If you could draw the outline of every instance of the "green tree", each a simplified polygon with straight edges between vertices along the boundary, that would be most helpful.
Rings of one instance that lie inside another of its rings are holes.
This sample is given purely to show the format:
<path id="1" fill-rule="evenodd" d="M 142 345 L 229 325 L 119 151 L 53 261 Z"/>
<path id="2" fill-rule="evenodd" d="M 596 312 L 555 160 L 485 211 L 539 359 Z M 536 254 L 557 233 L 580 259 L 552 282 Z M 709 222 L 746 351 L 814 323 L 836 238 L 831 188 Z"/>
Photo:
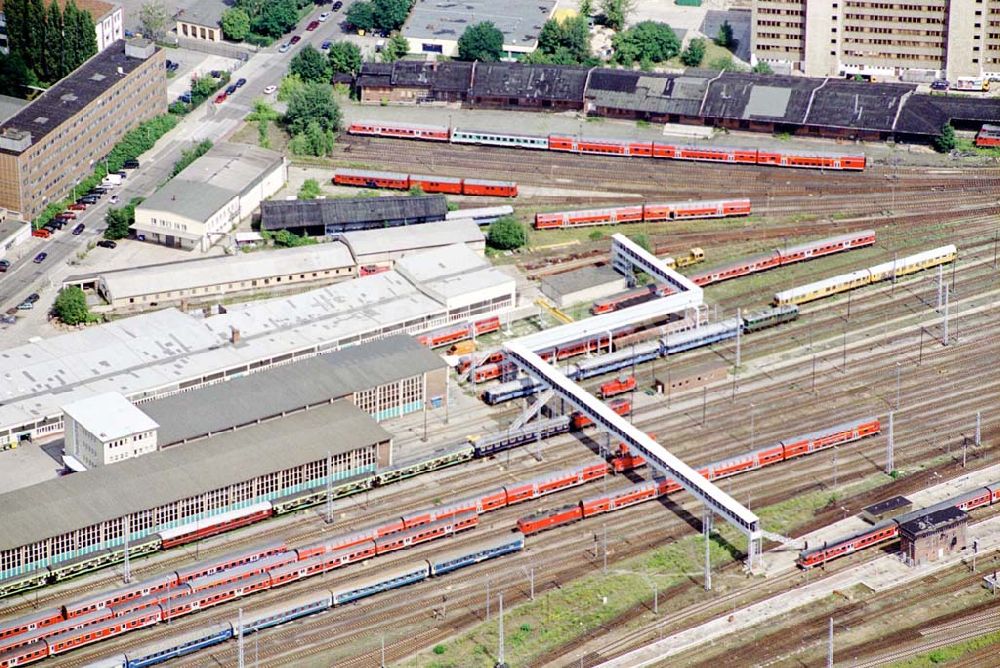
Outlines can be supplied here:
<path id="1" fill-rule="evenodd" d="M 30 68 L 40 77 L 44 77 L 46 25 L 47 15 L 42 0 L 28 0 L 26 17 L 31 33 L 29 39 L 21 53 Z"/>
<path id="2" fill-rule="evenodd" d="M 751 71 L 758 74 L 770 75 L 774 74 L 773 69 L 770 64 L 764 61 L 758 61 L 756 65 L 754 65 Z"/>
<path id="3" fill-rule="evenodd" d="M 938 152 L 947 153 L 955 149 L 957 144 L 955 132 L 950 122 L 943 125 L 940 133 L 934 140 L 934 147 Z"/>
<path id="4" fill-rule="evenodd" d="M 547 53 L 552 53 L 562 45 L 562 30 L 559 22 L 554 19 L 549 19 L 543 25 L 539 35 L 537 48 Z"/>
<path id="5" fill-rule="evenodd" d="M 458 41 L 459 59 L 470 61 L 495 62 L 499 60 L 503 52 L 503 34 L 492 22 L 486 21 L 467 27 Z"/>
<path id="6" fill-rule="evenodd" d="M 192 104 L 196 106 L 211 96 L 218 88 L 219 84 L 215 79 L 210 76 L 204 76 L 194 81 L 191 86 Z"/>
<path id="7" fill-rule="evenodd" d="M 30 39 L 30 35 L 26 33 L 27 5 L 26 0 L 6 0 L 3 4 L 3 11 L 5 18 L 9 55 L 15 55 L 27 66 L 24 54 L 26 42 Z"/>
<path id="8" fill-rule="evenodd" d="M 263 236 L 272 240 L 273 244 L 277 247 L 295 247 L 307 245 L 312 245 L 318 243 L 316 239 L 304 235 L 302 236 L 297 235 L 287 230 L 280 230 L 274 233 L 263 233 Z"/>
<path id="9" fill-rule="evenodd" d="M 139 26 L 142 33 L 147 36 L 155 40 L 160 39 L 165 35 L 166 29 L 170 20 L 170 16 L 162 0 L 149 0 L 141 5 L 139 12 Z"/>
<path id="10" fill-rule="evenodd" d="M 268 0 L 236 0 L 232 6 L 244 10 L 252 20 L 259 16 Z"/>
<path id="11" fill-rule="evenodd" d="M 292 74 L 288 74 L 280 81 L 277 96 L 277 101 L 287 102 L 291 99 L 293 95 L 303 87 L 304 83 L 298 75 Z"/>
<path id="12" fill-rule="evenodd" d="M 259 34 L 275 38 L 282 36 L 294 27 L 298 19 L 297 8 L 295 0 L 274 0 L 263 5 L 261 12 L 252 20 L 252 29 Z"/>
<path id="13" fill-rule="evenodd" d="M 352 42 L 344 41 L 338 41 L 331 45 L 328 55 L 329 62 L 332 73 L 345 73 L 355 75 L 360 71 L 362 60 L 362 55 L 359 47 Z"/>
<path id="14" fill-rule="evenodd" d="M 0 90 L 9 91 L 7 94 L 23 97 L 27 94 L 26 86 L 34 83 L 32 79 L 32 74 L 26 66 L 22 58 L 17 53 L 6 54 L 0 53 Z"/>
<path id="15" fill-rule="evenodd" d="M 590 56 L 590 35 L 587 20 L 581 16 L 575 16 L 560 22 L 553 19 L 547 21 L 540 30 L 538 48 L 535 53 L 539 51 L 548 56 L 542 61 L 560 64 L 573 64 L 582 62 Z"/>
<path id="16" fill-rule="evenodd" d="M 127 206 L 119 208 L 110 208 L 107 212 L 105 218 L 107 227 L 104 232 L 104 238 L 111 240 L 115 240 L 125 238 L 129 235 L 129 228 L 134 221 L 134 207 Z"/>
<path id="17" fill-rule="evenodd" d="M 707 69 L 718 70 L 723 70 L 735 72 L 744 71 L 744 68 L 733 59 L 732 55 L 727 53 L 712 59 L 707 65 Z"/>
<path id="18" fill-rule="evenodd" d="M 333 87 L 325 83 L 306 82 L 290 96 L 284 121 L 291 134 L 295 135 L 305 132 L 314 121 L 320 130 L 332 132 L 339 130 L 341 121 L 341 112 L 333 96 Z"/>
<path id="19" fill-rule="evenodd" d="M 178 175 L 182 171 L 197 159 L 209 151 L 213 145 L 212 141 L 205 139 L 191 148 L 182 150 L 181 157 L 176 161 L 171 173 L 171 178 Z"/>
<path id="20" fill-rule="evenodd" d="M 687 47 L 681 54 L 681 60 L 684 65 L 690 67 L 698 67 L 703 59 L 706 51 L 706 44 L 704 39 L 696 38 L 690 41 Z"/>
<path id="21" fill-rule="evenodd" d="M 373 19 L 375 27 L 388 32 L 400 29 L 405 22 L 412 6 L 412 0 L 372 0 Z"/>
<path id="22" fill-rule="evenodd" d="M 382 62 L 390 63 L 399 60 L 409 52 L 409 43 L 407 39 L 398 33 L 390 37 L 383 48 L 381 55 Z"/>
<path id="23" fill-rule="evenodd" d="M 651 21 L 642 21 L 626 31 L 614 35 L 612 42 L 615 52 L 615 60 L 621 64 L 630 65 L 637 61 L 647 60 L 653 62 L 661 62 L 676 56 L 680 50 L 680 43 L 676 35 L 669 25 L 663 23 Z"/>
<path id="24" fill-rule="evenodd" d="M 42 76 L 48 81 L 53 82 L 57 81 L 64 76 L 63 31 L 63 22 L 62 13 L 56 0 L 52 0 L 48 10 L 45 28 L 44 61 Z"/>
<path id="25" fill-rule="evenodd" d="M 718 31 L 715 42 L 718 46 L 725 48 L 731 48 L 734 44 L 733 28 L 728 21 L 724 21 Z"/>
<path id="26" fill-rule="evenodd" d="M 375 27 L 374 10 L 371 2 L 364 0 L 359 0 L 350 6 L 346 14 L 346 18 L 349 24 L 357 30 L 371 31 Z"/>
<path id="27" fill-rule="evenodd" d="M 234 7 L 226 9 L 223 13 L 221 19 L 221 25 L 224 35 L 227 39 L 239 42 L 244 40 L 250 33 L 251 20 L 249 15 L 242 9 Z"/>
<path id="28" fill-rule="evenodd" d="M 63 21 L 64 31 L 63 44 L 62 48 L 63 52 L 62 58 L 64 75 L 72 71 L 76 67 L 77 54 L 81 52 L 83 48 L 82 40 L 75 27 L 78 23 L 78 17 L 80 11 L 72 0 L 63 5 Z"/>
<path id="29" fill-rule="evenodd" d="M 614 30 L 619 31 L 623 29 L 629 16 L 635 10 L 636 0 L 602 0 L 601 7 L 604 17 L 604 21 L 606 25 Z"/>
<path id="30" fill-rule="evenodd" d="M 310 200 L 315 199 L 322 194 L 319 183 L 316 179 L 305 179 L 298 193 L 298 199 L 303 200 Z"/>
<path id="31" fill-rule="evenodd" d="M 503 216 L 490 224 L 487 237 L 487 243 L 492 248 L 500 250 L 512 250 L 524 246 L 527 241 L 527 234 L 523 225 L 511 216 Z"/>
<path id="32" fill-rule="evenodd" d="M 579 8 L 579 15 L 585 18 L 585 20 L 589 18 L 593 11 L 593 4 L 592 0 L 580 0 L 578 10 Z"/>
<path id="33" fill-rule="evenodd" d="M 292 59 L 289 66 L 289 72 L 298 76 L 303 82 L 328 82 L 330 78 L 329 64 L 328 60 L 323 54 L 310 44 L 306 44 Z"/>
<path id="34" fill-rule="evenodd" d="M 74 37 L 74 50 L 66 54 L 67 73 L 73 71 L 88 59 L 97 53 L 96 32 L 93 19 L 89 12 L 80 10 L 76 8 L 73 0 L 68 0 L 64 15 L 64 28 L 67 33 L 72 32 Z M 69 20 L 69 7 L 74 7 L 73 22 Z"/>
<path id="35" fill-rule="evenodd" d="M 64 323 L 71 326 L 90 322 L 96 319 L 90 311 L 86 301 L 86 296 L 82 289 L 76 286 L 62 288 L 54 301 L 53 310 L 56 316 Z"/>

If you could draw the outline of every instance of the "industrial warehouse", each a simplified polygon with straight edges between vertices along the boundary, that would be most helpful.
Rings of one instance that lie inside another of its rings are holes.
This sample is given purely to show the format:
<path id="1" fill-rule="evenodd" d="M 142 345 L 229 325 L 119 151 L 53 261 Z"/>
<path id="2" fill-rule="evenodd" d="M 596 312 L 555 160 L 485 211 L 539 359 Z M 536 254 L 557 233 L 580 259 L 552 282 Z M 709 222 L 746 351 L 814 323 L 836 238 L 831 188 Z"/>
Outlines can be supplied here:
<path id="1" fill-rule="evenodd" d="M 230 307 L 227 312 L 205 318 L 168 309 L 9 349 L 0 360 L 0 444 L 6 448 L 38 436 L 63 431 L 61 406 L 94 394 L 112 390 L 137 403 L 247 374 L 271 366 L 400 333 L 416 333 L 483 314 L 503 313 L 515 306 L 515 279 L 489 266 L 479 254 L 462 244 L 404 257 L 396 262 L 396 269 L 280 299 Z"/>

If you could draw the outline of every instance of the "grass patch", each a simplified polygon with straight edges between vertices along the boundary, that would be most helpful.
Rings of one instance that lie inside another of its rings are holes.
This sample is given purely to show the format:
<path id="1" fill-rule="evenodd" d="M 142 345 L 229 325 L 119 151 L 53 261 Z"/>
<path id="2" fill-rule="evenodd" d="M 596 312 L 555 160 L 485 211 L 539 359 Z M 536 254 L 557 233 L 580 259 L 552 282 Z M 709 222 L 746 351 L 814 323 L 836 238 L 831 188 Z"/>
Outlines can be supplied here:
<path id="1" fill-rule="evenodd" d="M 996 644 L 1000 644 L 1000 630 L 982 636 L 951 645 L 939 648 L 904 661 L 891 664 L 893 668 L 927 668 L 949 663 L 966 655 Z"/>
<path id="2" fill-rule="evenodd" d="M 956 138 L 956 150 L 962 153 L 970 153 L 979 156 L 985 157 L 1000 158 L 1000 147 L 976 147 L 974 139 L 966 138 Z"/>

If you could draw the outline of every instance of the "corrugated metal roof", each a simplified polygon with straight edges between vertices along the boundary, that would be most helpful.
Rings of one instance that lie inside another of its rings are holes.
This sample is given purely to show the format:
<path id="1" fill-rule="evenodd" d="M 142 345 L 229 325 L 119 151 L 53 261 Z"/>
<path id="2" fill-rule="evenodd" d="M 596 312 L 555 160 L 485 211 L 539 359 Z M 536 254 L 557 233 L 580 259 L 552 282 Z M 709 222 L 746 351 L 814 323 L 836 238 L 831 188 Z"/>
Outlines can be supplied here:
<path id="1" fill-rule="evenodd" d="M 447 366 L 440 357 L 408 336 L 400 335 L 287 364 L 191 392 L 185 392 L 143 404 L 140 409 L 160 424 L 158 443 L 162 446 L 196 438 L 326 401 L 347 396 L 357 391 L 400 380 Z"/>
<path id="2" fill-rule="evenodd" d="M 349 401 L 339 401 L 334 404 L 295 414 L 282 420 L 269 422 L 195 443 L 178 446 L 112 465 L 66 476 L 0 495 L 0 550 L 14 548 L 138 511 L 152 508 L 257 477 L 272 472 L 324 459 L 328 452 L 342 453 L 390 439 L 391 435 Z"/>
<path id="3" fill-rule="evenodd" d="M 267 230 L 274 230 L 351 223 L 378 222 L 403 219 L 430 218 L 442 220 L 447 212 L 446 198 L 442 195 L 397 196 L 331 200 L 262 201 L 261 206 L 261 228 Z"/>

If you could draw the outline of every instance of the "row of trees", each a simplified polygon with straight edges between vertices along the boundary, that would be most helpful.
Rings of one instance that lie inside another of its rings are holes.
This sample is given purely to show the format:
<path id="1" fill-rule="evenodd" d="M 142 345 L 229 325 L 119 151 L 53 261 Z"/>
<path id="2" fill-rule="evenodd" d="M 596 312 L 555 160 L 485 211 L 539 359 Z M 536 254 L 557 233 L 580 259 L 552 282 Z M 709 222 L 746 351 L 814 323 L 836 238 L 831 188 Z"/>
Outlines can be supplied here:
<path id="1" fill-rule="evenodd" d="M 598 65 L 599 61 L 591 55 L 590 34 L 588 19 L 582 14 L 560 22 L 553 19 L 547 20 L 540 31 L 537 49 L 526 58 L 525 62 L 540 64 L 556 64 L 567 65 L 582 64 L 590 66 Z"/>
<path id="2" fill-rule="evenodd" d="M 376 29 L 388 33 L 400 29 L 405 22 L 414 3 L 414 0 L 358 0 L 351 5 L 347 11 L 346 18 L 349 24 L 360 30 L 370 31 Z"/>
<path id="3" fill-rule="evenodd" d="M 300 10 L 313 4 L 311 0 L 236 0 L 233 5 L 224 12 L 221 19 L 221 27 L 226 38 L 235 41 L 248 40 L 255 41 L 276 39 L 292 30 L 298 22 Z"/>
<path id="4" fill-rule="evenodd" d="M 6 92 L 25 93 L 24 86 L 54 83 L 72 71 L 97 52 L 95 25 L 90 13 L 79 9 L 73 0 L 68 0 L 64 11 L 52 0 L 46 10 L 43 0 L 5 0 L 3 9 L 7 25 L 9 54 L 0 65 L 0 76 L 12 84 L 4 87 Z"/>

